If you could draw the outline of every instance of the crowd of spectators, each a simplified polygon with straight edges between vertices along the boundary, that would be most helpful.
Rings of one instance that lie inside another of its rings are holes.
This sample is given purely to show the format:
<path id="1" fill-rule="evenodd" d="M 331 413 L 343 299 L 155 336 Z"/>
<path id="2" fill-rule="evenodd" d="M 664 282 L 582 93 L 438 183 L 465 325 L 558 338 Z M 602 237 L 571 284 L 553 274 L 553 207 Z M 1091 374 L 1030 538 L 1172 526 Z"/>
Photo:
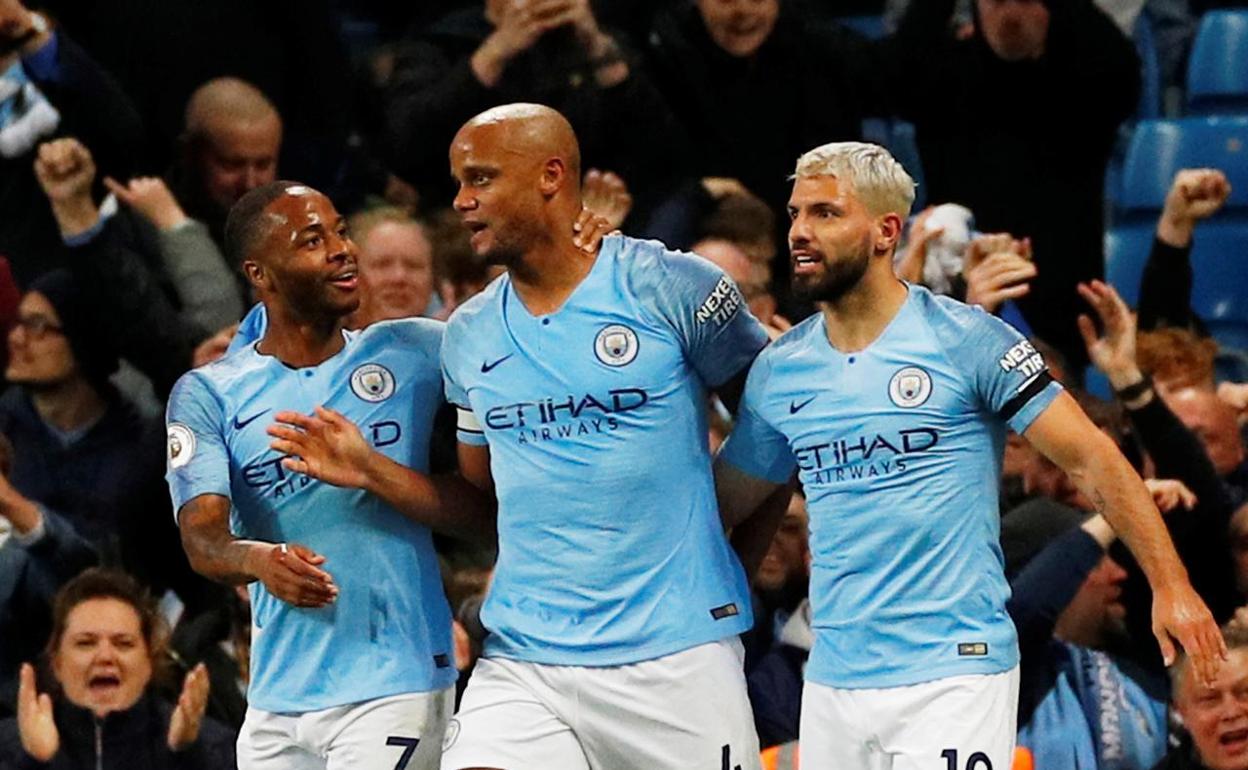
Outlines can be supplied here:
<path id="1" fill-rule="evenodd" d="M 444 319 L 497 274 L 474 255 L 450 205 L 447 146 L 463 120 L 491 106 L 520 101 L 547 103 L 568 117 L 582 144 L 585 204 L 621 229 L 698 253 L 728 272 L 774 339 L 812 310 L 788 296 L 787 176 L 800 153 L 825 142 L 863 138 L 865 118 L 913 122 L 929 210 L 914 212 L 897 274 L 1001 315 L 1034 339 L 1056 374 L 1145 476 L 1196 587 L 1225 628 L 1231 655 L 1213 685 L 1201 684 L 1181 660 L 1167 672 L 1150 634 L 1148 583 L 1109 527 L 1061 471 L 1014 437 L 1007 444 L 1002 477 L 1002 547 L 1022 653 L 1019 767 L 1248 770 L 1248 385 L 1219 376 L 1222 351 L 1191 308 L 1193 234 L 1230 196 L 1226 175 L 1213 168 L 1178 172 L 1158 222 L 1136 309 L 1104 282 L 1105 176 L 1115 143 L 1138 103 L 1141 66 L 1129 37 L 1142 6 L 1163 26 L 1166 82 L 1176 84 L 1198 7 L 1185 0 L 922 0 L 825 4 L 807 0 L 447 0 L 403 6 L 370 0 L 180 3 L 140 0 L 87 4 L 46 0 L 0 0 L 0 322 L 7 339 L 0 410 L 0 768 L 100 766 L 101 754 L 133 757 L 132 767 L 233 767 L 232 737 L 245 711 L 250 626 L 246 594 L 208 583 L 187 565 L 163 482 L 163 401 L 182 372 L 221 357 L 253 299 L 242 273 L 223 256 L 225 214 L 243 194 L 280 176 L 322 188 L 351 219 L 364 297 L 351 326 L 416 315 Z M 746 638 L 747 679 L 763 747 L 796 741 L 803 668 L 811 646 L 806 504 L 799 491 L 753 582 L 757 626 Z M 467 677 L 484 633 L 477 616 L 493 556 L 445 542 L 443 569 L 456 617 L 456 662 Z M 837 22 L 837 12 L 884 14 L 889 33 L 872 40 Z M 712 444 L 732 429 L 725 410 L 709 407 Z M 1085 368 L 1110 383 L 1111 401 L 1084 391 Z M 449 430 L 433 462 L 454 462 Z"/>

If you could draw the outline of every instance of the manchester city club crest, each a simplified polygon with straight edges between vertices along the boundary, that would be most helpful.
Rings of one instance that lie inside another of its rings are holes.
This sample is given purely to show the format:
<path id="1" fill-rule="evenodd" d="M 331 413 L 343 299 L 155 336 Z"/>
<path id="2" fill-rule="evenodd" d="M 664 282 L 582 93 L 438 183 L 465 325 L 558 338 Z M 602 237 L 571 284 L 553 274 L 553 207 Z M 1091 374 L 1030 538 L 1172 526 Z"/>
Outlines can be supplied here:
<path id="1" fill-rule="evenodd" d="M 168 426 L 167 433 L 168 464 L 171 468 L 176 469 L 185 466 L 192 458 L 194 454 L 196 443 L 194 434 L 188 426 L 180 423 L 172 423 Z"/>
<path id="2" fill-rule="evenodd" d="M 895 405 L 905 408 L 911 408 L 919 406 L 926 402 L 932 393 L 932 381 L 930 375 L 921 367 L 909 366 L 901 369 L 894 374 L 889 385 L 889 396 Z"/>
<path id="3" fill-rule="evenodd" d="M 350 378 L 350 385 L 353 392 L 360 398 L 366 401 L 374 403 L 382 401 L 388 398 L 395 392 L 395 380 L 393 374 L 385 367 L 379 364 L 371 363 L 362 365 L 353 371 Z"/>
<path id="4" fill-rule="evenodd" d="M 636 333 L 628 327 L 620 324 L 614 324 L 604 327 L 596 336 L 594 348 L 597 359 L 608 366 L 619 367 L 631 363 L 637 356 L 639 348 L 639 342 Z"/>

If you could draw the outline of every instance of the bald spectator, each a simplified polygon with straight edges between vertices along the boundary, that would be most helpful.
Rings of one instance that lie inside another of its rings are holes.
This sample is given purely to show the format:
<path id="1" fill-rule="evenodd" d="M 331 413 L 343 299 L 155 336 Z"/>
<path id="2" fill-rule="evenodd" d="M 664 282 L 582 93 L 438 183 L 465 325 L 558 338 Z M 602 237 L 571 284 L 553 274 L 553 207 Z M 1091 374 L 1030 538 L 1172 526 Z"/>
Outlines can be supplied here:
<path id="1" fill-rule="evenodd" d="M 1166 404 L 1186 427 L 1200 439 L 1211 462 L 1222 479 L 1233 505 L 1238 506 L 1248 501 L 1248 467 L 1245 463 L 1245 449 L 1236 410 L 1211 391 L 1198 388 L 1186 388 L 1162 396 Z"/>
<path id="2" fill-rule="evenodd" d="M 387 207 L 363 212 L 349 219 L 350 232 L 358 248 L 357 262 L 362 291 L 361 307 L 352 317 L 351 326 L 357 329 L 382 320 L 435 315 L 441 304 L 435 300 L 434 288 L 436 284 L 433 262 L 433 249 L 424 226 L 400 209 Z"/>
<path id="3" fill-rule="evenodd" d="M 229 77 L 210 80 L 195 91 L 187 103 L 184 130 L 180 140 L 181 156 L 175 170 L 171 186 L 184 210 L 192 217 L 207 224 L 218 246 L 222 243 L 225 218 L 231 206 L 246 192 L 275 179 L 282 140 L 283 124 L 275 106 L 260 90 L 245 81 Z"/>

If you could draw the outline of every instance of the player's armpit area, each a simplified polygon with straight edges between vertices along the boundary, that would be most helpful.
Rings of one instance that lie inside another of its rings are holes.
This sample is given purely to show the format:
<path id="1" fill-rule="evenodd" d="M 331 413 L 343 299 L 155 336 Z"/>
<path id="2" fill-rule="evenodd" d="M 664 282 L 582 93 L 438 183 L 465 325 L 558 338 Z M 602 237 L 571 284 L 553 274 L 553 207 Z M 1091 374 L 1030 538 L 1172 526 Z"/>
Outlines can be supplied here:
<path id="1" fill-rule="evenodd" d="M 730 540 L 748 576 L 752 576 L 760 565 L 783 518 L 796 484 L 795 479 L 784 485 L 755 477 L 722 460 L 717 460 L 714 466 L 716 493 L 722 522 L 726 528 L 731 530 Z"/>
<path id="2" fill-rule="evenodd" d="M 747 378 L 752 362 L 751 364 L 744 366 L 738 373 L 722 384 L 711 389 L 732 415 L 736 416 L 744 392 Z"/>

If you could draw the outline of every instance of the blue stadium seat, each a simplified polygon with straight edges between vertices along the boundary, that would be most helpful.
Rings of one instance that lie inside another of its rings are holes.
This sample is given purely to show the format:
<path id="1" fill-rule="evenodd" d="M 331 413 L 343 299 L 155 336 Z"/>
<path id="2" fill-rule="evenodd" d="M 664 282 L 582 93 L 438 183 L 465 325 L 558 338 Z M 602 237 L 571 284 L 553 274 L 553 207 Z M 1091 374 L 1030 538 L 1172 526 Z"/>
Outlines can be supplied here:
<path id="1" fill-rule="evenodd" d="M 1208 11 L 1202 18 L 1189 59 L 1187 77 L 1187 113 L 1194 115 L 1230 114 L 1248 115 L 1248 8 Z"/>
<path id="2" fill-rule="evenodd" d="M 1120 208 L 1125 220 L 1153 220 L 1164 204 L 1165 197 L 1175 173 L 1182 168 L 1209 167 L 1219 168 L 1227 174 L 1233 189 L 1227 208 L 1248 210 L 1248 117 L 1213 117 L 1172 120 L 1141 121 L 1134 131 L 1124 164 Z M 1239 63 L 1248 68 L 1247 60 Z"/>
<path id="3" fill-rule="evenodd" d="M 840 16 L 836 19 L 837 23 L 871 40 L 883 38 L 886 34 L 883 17 L 879 15 Z"/>
<path id="4" fill-rule="evenodd" d="M 1104 242 L 1106 279 L 1119 293 L 1127 304 L 1133 307 L 1137 305 L 1142 274 L 1152 245 L 1156 224 L 1142 222 L 1128 225 L 1121 225 L 1107 231 Z"/>
<path id="5" fill-rule="evenodd" d="M 1161 70 L 1151 18 L 1146 9 L 1137 16 L 1133 32 L 1133 41 L 1141 63 L 1141 91 L 1135 117 L 1140 120 L 1157 118 L 1161 116 L 1162 100 Z"/>
<path id="6" fill-rule="evenodd" d="M 1220 215 L 1197 227 L 1191 258 L 1193 267 L 1192 309 L 1207 322 L 1248 324 L 1248 224 L 1248 216 Z"/>

